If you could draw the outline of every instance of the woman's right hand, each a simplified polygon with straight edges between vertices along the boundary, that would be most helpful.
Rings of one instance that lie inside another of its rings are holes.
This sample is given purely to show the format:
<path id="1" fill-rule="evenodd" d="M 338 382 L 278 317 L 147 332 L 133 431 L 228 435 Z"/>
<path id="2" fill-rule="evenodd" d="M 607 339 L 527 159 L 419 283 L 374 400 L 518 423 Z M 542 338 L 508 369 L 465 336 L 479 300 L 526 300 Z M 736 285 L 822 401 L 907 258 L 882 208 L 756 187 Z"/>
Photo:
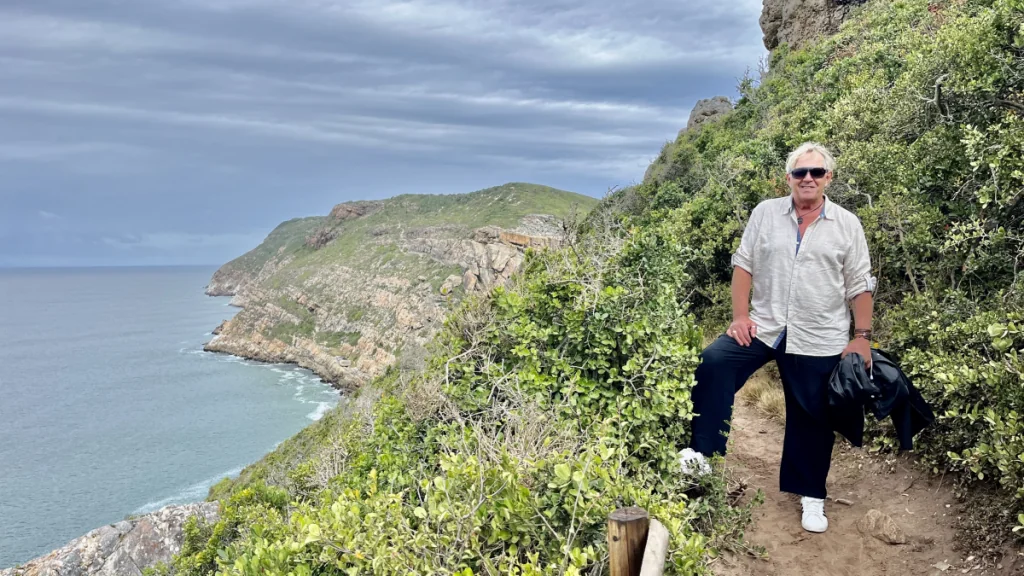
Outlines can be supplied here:
<path id="1" fill-rule="evenodd" d="M 730 325 L 726 332 L 727 335 L 733 338 L 742 346 L 746 347 L 750 345 L 756 336 L 757 328 L 756 324 L 748 317 L 736 318 Z"/>

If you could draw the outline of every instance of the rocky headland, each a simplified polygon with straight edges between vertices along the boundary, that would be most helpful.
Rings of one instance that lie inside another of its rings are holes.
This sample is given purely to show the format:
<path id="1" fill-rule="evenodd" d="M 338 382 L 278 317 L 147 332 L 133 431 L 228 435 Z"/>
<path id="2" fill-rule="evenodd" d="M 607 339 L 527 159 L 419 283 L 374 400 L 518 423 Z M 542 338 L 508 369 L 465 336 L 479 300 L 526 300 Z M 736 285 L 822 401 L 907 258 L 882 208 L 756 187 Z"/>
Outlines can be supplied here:
<path id="1" fill-rule="evenodd" d="M 383 372 L 389 365 L 415 366 L 453 301 L 470 294 L 484 292 L 504 282 L 521 266 L 526 250 L 557 246 L 562 240 L 564 218 L 575 209 L 584 214 L 597 201 L 576 194 L 525 184 L 513 184 L 465 195 L 441 196 L 404 196 L 384 201 L 339 203 L 326 217 L 295 220 L 280 225 L 260 247 L 217 270 L 206 290 L 209 295 L 233 297 L 231 304 L 243 308 L 235 317 L 219 326 L 205 349 L 266 362 L 298 364 L 340 388 L 355 388 Z"/>

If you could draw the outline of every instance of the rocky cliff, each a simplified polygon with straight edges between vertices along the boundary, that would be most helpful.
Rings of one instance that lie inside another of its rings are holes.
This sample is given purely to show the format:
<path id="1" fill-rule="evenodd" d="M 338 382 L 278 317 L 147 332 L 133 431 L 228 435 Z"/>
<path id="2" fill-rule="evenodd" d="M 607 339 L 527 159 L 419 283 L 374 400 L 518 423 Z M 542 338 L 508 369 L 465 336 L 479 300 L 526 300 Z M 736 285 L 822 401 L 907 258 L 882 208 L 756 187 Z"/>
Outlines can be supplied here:
<path id="1" fill-rule="evenodd" d="M 232 303 L 244 309 L 219 327 L 205 349 L 268 362 L 290 362 L 309 369 L 340 387 L 357 387 L 393 364 L 415 365 L 422 356 L 422 348 L 437 329 L 452 301 L 471 293 L 485 291 L 507 280 L 522 263 L 526 249 L 557 245 L 562 240 L 562 219 L 576 207 L 585 212 L 597 202 L 592 198 L 529 184 L 511 184 L 470 194 L 443 196 L 404 196 L 382 201 L 339 204 L 325 217 L 292 220 L 279 226 L 258 248 L 217 270 L 206 291 L 212 295 L 234 295 Z"/>
<path id="2" fill-rule="evenodd" d="M 763 33 L 764 46 L 769 50 L 774 50 L 780 45 L 785 43 L 794 48 L 802 47 L 817 38 L 837 32 L 841 24 L 848 19 L 856 6 L 863 4 L 868 0 L 764 0 L 760 23 Z"/>
<path id="3" fill-rule="evenodd" d="M 211 522 L 217 519 L 219 505 L 215 502 L 176 506 L 169 506 L 152 513 L 98 528 L 74 540 L 65 546 L 17 567 L 0 570 L 0 576 L 141 576 L 143 570 L 162 562 L 167 563 L 180 549 L 183 537 L 182 528 L 188 518 L 195 516 Z"/>

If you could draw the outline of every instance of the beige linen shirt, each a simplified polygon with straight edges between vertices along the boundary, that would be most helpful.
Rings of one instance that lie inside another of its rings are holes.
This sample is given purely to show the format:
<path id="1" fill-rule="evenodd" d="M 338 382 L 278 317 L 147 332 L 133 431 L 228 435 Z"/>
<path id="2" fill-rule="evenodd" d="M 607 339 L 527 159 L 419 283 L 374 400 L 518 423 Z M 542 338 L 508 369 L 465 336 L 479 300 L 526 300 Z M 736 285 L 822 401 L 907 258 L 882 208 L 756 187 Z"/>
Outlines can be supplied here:
<path id="1" fill-rule="evenodd" d="M 808 227 L 802 239 L 798 239 L 798 222 L 791 196 L 761 202 L 753 210 L 738 249 L 732 258 L 732 264 L 749 272 L 754 280 L 750 317 L 757 327 L 757 339 L 776 349 L 786 334 L 786 353 L 814 356 L 828 356 L 840 354 L 849 342 L 850 314 L 848 302 L 861 293 L 875 290 L 875 279 L 872 275 L 868 247 L 861 223 L 855 215 L 825 198 L 822 210 Z"/>

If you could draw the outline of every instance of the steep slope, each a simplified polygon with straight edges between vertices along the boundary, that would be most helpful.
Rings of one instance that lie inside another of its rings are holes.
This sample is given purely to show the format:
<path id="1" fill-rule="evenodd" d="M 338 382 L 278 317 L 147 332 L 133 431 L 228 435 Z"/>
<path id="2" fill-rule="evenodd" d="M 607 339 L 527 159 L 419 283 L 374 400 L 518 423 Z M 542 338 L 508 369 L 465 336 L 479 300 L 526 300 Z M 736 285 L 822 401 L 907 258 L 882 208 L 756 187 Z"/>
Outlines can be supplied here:
<path id="1" fill-rule="evenodd" d="M 484 291 L 506 280 L 517 269 L 527 248 L 557 245 L 562 233 L 562 219 L 577 209 L 582 215 L 598 201 L 593 198 L 536 185 L 514 183 L 468 194 L 456 195 L 405 195 L 381 201 L 344 203 L 335 207 L 328 216 L 290 220 L 277 227 L 260 246 L 216 271 L 206 292 L 212 295 L 234 295 L 233 303 L 244 308 L 233 320 L 223 323 L 205 349 L 266 361 L 296 363 L 341 386 L 358 386 L 399 359 L 406 365 L 416 365 L 426 342 L 436 330 L 450 302 L 468 293 Z"/>

